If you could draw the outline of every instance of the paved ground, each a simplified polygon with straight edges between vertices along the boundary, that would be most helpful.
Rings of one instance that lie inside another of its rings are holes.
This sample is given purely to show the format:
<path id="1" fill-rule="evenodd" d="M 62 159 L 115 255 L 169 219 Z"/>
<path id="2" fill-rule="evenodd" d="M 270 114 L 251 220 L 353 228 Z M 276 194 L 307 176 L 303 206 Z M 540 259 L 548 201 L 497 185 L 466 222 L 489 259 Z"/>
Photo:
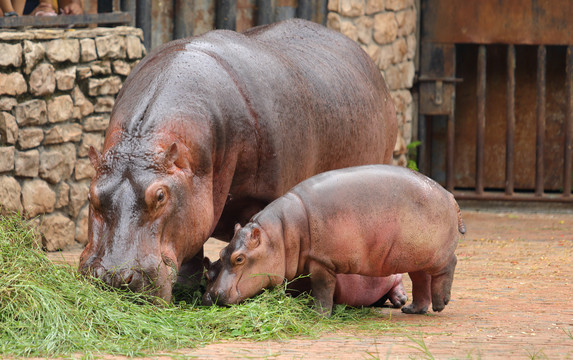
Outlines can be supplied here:
<path id="1" fill-rule="evenodd" d="M 384 317 L 403 324 L 403 332 L 351 333 L 343 331 L 324 335 L 315 340 L 299 339 L 260 342 L 230 341 L 209 345 L 199 349 L 182 349 L 179 353 L 186 357 L 222 359 L 241 358 L 303 359 L 379 359 L 424 358 L 424 354 L 412 339 L 423 340 L 431 355 L 438 359 L 460 358 L 485 359 L 573 359 L 573 214 L 538 214 L 465 211 L 463 213 L 468 231 L 457 250 L 458 261 L 451 302 L 442 313 L 424 316 L 403 314 L 398 310 L 384 308 L 380 310 Z M 215 260 L 222 243 L 210 239 L 206 249 L 206 255 Z M 405 280 L 408 291 L 411 285 L 406 275 Z M 72 253 L 70 259 L 77 258 L 77 253 Z"/>

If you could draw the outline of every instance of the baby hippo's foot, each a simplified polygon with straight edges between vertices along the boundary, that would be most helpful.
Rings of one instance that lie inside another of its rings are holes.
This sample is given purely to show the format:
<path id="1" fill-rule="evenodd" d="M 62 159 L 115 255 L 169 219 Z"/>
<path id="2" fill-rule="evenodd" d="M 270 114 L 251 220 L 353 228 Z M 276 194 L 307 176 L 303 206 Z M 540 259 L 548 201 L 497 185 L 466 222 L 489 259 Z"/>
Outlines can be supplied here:
<path id="1" fill-rule="evenodd" d="M 407 302 L 408 298 L 402 282 L 402 274 L 396 275 L 396 280 L 394 285 L 392 289 L 387 293 L 388 297 L 394 308 L 400 308 Z"/>
<path id="2" fill-rule="evenodd" d="M 428 305 L 422 306 L 417 305 L 419 304 L 411 303 L 410 305 L 402 307 L 402 312 L 408 314 L 423 314 L 427 313 L 428 309 Z"/>

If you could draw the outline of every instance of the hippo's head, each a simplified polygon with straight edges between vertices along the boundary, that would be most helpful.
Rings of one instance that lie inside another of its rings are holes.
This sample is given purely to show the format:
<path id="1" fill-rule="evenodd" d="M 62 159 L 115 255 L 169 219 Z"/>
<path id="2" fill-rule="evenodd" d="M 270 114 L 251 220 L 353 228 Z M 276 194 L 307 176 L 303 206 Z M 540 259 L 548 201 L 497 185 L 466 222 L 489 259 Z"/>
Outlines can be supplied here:
<path id="1" fill-rule="evenodd" d="M 201 249 L 203 242 L 194 240 L 208 238 L 213 219 L 210 181 L 192 172 L 182 145 L 175 142 L 163 145 L 139 139 L 132 139 L 119 142 L 108 148 L 101 156 L 94 148 L 90 148 L 89 157 L 96 170 L 89 192 L 89 214 L 88 231 L 89 241 L 80 258 L 80 270 L 83 274 L 97 277 L 113 287 L 124 287 L 137 292 L 147 291 L 170 302 L 172 286 L 177 278 L 177 272 L 183 262 L 189 259 Z"/>
<path id="2" fill-rule="evenodd" d="M 220 260 L 212 264 L 215 270 L 212 275 L 208 277 L 209 283 L 202 302 L 206 305 L 210 305 L 214 303 L 221 305 L 236 304 L 259 293 L 263 289 L 278 285 L 283 281 L 285 274 L 285 265 L 284 252 L 273 248 L 279 244 L 272 243 L 264 229 L 258 224 L 251 222 L 242 228 L 237 224 L 235 228 L 235 233 L 231 243 L 220 252 Z M 215 280 L 212 278 L 218 271 L 218 275 Z M 208 274 L 213 270 L 208 269 Z"/>

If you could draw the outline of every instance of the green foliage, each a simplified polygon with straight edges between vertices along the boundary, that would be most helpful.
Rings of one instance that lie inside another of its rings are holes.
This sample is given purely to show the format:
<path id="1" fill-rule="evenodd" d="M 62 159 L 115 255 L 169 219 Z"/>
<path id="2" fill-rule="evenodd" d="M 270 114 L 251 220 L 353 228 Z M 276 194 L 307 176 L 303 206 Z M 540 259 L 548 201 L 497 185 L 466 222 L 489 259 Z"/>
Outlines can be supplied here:
<path id="1" fill-rule="evenodd" d="M 41 250 L 38 244 L 38 237 L 18 216 L 0 217 L 0 355 L 19 356 L 63 356 L 78 352 L 90 358 L 98 354 L 119 354 L 132 356 L 185 347 L 192 347 L 212 341 L 233 338 L 258 340 L 286 338 L 296 336 L 315 336 L 322 331 L 358 326 L 370 318 L 382 327 L 386 322 L 369 310 L 351 309 L 341 306 L 336 307 L 332 317 L 325 319 L 311 308 L 312 300 L 309 296 L 289 297 L 285 292 L 286 285 L 268 291 L 239 305 L 227 307 L 199 307 L 200 298 L 195 294 L 176 304 L 153 305 L 143 295 L 120 291 L 106 291 L 102 284 L 79 275 L 76 270 L 67 265 L 52 263 Z"/>
<path id="2" fill-rule="evenodd" d="M 408 160 L 407 167 L 413 170 L 418 171 L 419 171 L 416 161 L 417 153 L 417 148 L 421 145 L 421 141 L 414 141 L 407 145 L 408 155 L 407 154 Z"/>

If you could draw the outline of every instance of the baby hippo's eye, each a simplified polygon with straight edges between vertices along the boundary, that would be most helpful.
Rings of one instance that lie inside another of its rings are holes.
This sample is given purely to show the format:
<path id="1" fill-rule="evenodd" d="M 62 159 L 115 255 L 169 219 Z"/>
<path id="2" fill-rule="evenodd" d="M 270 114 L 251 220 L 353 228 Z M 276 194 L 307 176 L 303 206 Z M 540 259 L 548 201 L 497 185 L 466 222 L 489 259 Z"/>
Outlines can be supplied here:
<path id="1" fill-rule="evenodd" d="M 160 188 L 157 192 L 156 197 L 157 195 L 157 202 L 160 203 L 164 201 L 165 197 L 164 191 L 161 189 Z"/>

